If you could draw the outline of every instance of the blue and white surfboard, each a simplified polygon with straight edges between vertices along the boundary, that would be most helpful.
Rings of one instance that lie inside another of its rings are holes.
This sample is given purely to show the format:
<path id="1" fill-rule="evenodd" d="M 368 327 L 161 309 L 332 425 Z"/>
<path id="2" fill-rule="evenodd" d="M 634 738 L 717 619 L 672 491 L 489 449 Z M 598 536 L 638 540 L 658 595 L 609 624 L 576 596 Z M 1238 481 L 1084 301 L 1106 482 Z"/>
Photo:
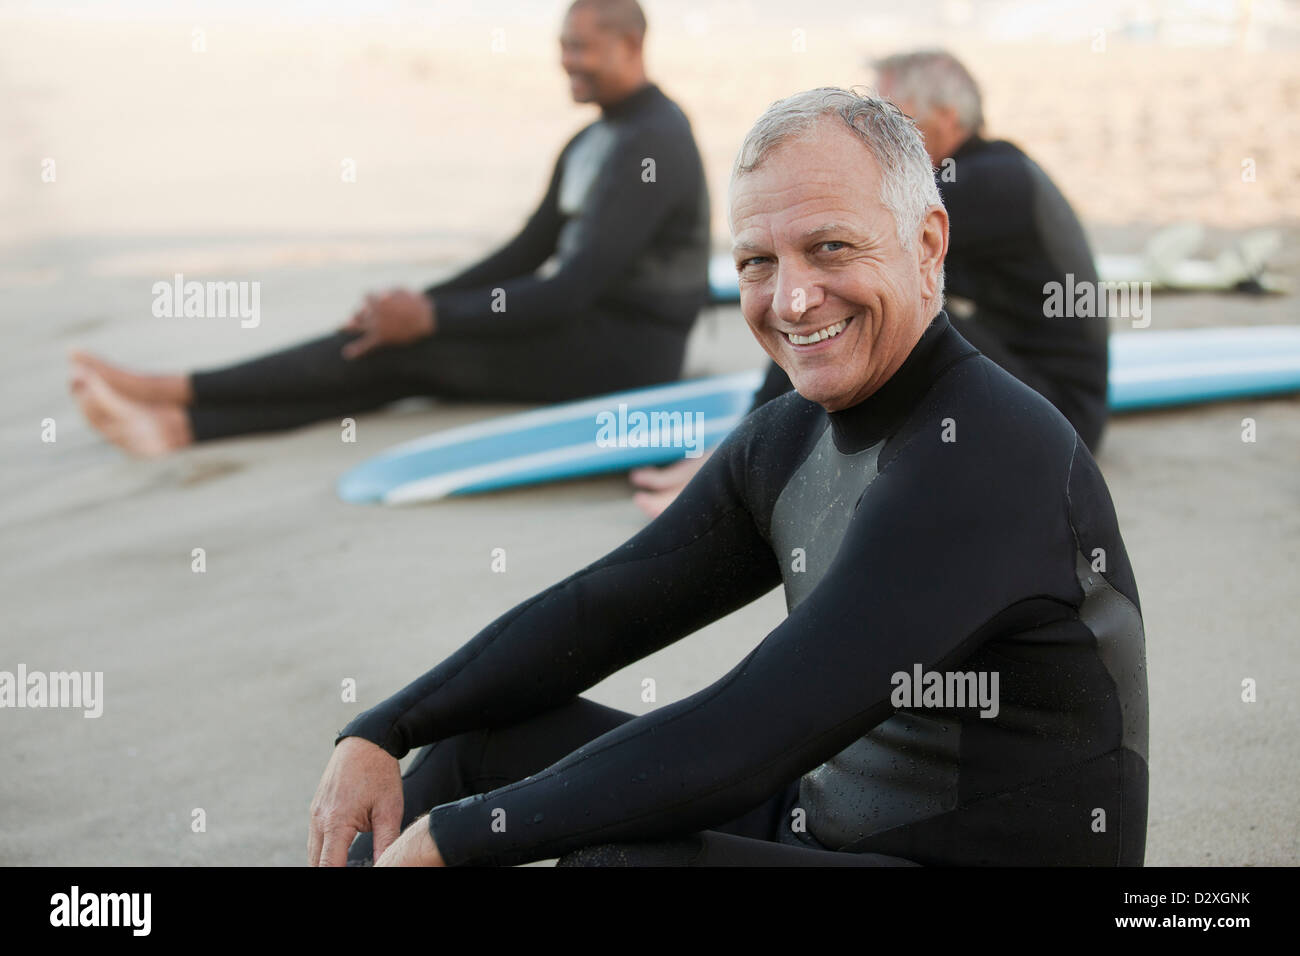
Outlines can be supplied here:
<path id="1" fill-rule="evenodd" d="M 498 418 L 448 430 L 396 446 L 346 473 L 338 482 L 338 494 L 344 501 L 398 503 L 431 500 L 449 496 L 666 463 L 712 449 L 747 412 L 764 373 L 754 371 L 633 390 Z"/>
<path id="2" fill-rule="evenodd" d="M 347 472 L 338 483 L 339 496 L 349 502 L 407 503 L 667 463 L 714 447 L 746 414 L 764 373 L 753 371 L 629 391 L 487 420 L 398 445 Z M 1157 407 L 1300 391 L 1300 325 L 1188 330 L 1146 330 L 1118 333 L 1111 336 L 1109 398 L 1112 411 L 1121 412 Z"/>
<path id="3" fill-rule="evenodd" d="M 1256 327 L 1134 331 L 1112 334 L 1110 343 L 1109 403 L 1112 411 L 1125 412 L 1164 406 L 1191 404 L 1242 397 L 1257 397 L 1300 390 L 1300 326 L 1262 326 Z"/>

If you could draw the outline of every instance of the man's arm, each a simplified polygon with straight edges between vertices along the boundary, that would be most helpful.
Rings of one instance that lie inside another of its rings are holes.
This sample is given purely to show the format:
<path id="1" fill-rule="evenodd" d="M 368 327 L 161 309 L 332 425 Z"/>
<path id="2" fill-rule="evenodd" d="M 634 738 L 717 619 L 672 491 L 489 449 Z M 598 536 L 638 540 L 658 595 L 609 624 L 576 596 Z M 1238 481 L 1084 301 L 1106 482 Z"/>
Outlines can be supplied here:
<path id="1" fill-rule="evenodd" d="M 502 248 L 455 276 L 417 293 L 397 288 L 381 295 L 368 295 L 362 307 L 342 326 L 341 331 L 359 333 L 357 337 L 342 348 L 342 355 L 348 359 L 357 359 L 377 348 L 407 345 L 446 329 L 435 307 L 438 296 L 449 295 L 456 290 L 477 288 L 536 270 L 554 251 L 562 220 L 558 208 L 558 198 L 566 146 L 555 166 L 545 197 L 518 235 Z"/>
<path id="2" fill-rule="evenodd" d="M 608 675 L 752 601 L 779 583 L 779 569 L 734 486 L 744 472 L 725 448 L 738 448 L 742 437 L 733 433 L 677 504 L 618 549 L 501 616 L 442 663 L 381 704 L 357 717 L 338 736 L 361 736 L 400 758 L 412 749 L 469 730 L 508 724 L 567 702 Z"/>
<path id="3" fill-rule="evenodd" d="M 562 220 L 559 210 L 558 201 L 564 158 L 570 146 L 566 146 L 557 160 L 545 195 L 518 235 L 505 245 L 482 260 L 450 278 L 424 289 L 424 295 L 431 297 L 466 289 L 471 289 L 533 272 L 554 252 Z"/>
<path id="4" fill-rule="evenodd" d="M 863 501 L 831 568 L 812 594 L 727 676 L 690 697 L 628 722 L 525 780 L 431 810 L 428 828 L 447 864 L 513 864 L 553 857 L 596 842 L 650 840 L 716 826 L 751 809 L 788 782 L 829 759 L 892 714 L 893 675 L 920 665 L 927 671 L 952 667 L 977 649 L 990 619 L 1019 601 L 1045 594 L 1067 603 L 1078 591 L 1064 547 L 1068 538 L 1059 465 L 1045 472 L 1041 444 L 980 448 L 977 435 L 955 456 L 942 446 L 937 426 L 924 453 L 909 455 L 909 464 L 880 474 Z M 996 478 L 1026 476 L 1001 489 Z M 994 469 L 990 466 L 998 452 L 1009 456 Z M 1060 459 L 1060 441 L 1053 441 L 1052 458 Z"/>
<path id="5" fill-rule="evenodd" d="M 308 854 L 311 865 L 341 865 L 357 831 L 374 831 L 376 855 L 386 852 L 402 813 L 402 791 L 396 759 L 414 748 L 467 730 L 504 725 L 561 704 L 607 675 L 769 591 L 780 579 L 778 567 L 744 502 L 748 483 L 756 471 L 747 460 L 754 443 L 752 427 L 742 425 L 726 439 L 687 501 L 611 554 L 505 614 L 447 660 L 397 694 L 353 720 L 340 734 L 311 805 Z M 400 860 L 418 848 L 405 839 L 395 852 Z M 428 861 L 433 854 L 418 851 L 414 857 Z"/>
<path id="6" fill-rule="evenodd" d="M 547 277 L 520 274 L 473 288 L 434 294 L 439 333 L 489 335 L 543 328 L 564 323 L 597 300 L 606 290 L 623 278 L 631 264 L 641 255 L 688 189 L 699 187 L 700 179 L 690 135 L 666 135 L 662 129 L 648 129 L 621 141 L 612 151 L 592 186 L 577 222 L 573 248 L 565 249 L 554 274 Z M 653 181 L 643 180 L 645 159 L 656 161 Z"/>

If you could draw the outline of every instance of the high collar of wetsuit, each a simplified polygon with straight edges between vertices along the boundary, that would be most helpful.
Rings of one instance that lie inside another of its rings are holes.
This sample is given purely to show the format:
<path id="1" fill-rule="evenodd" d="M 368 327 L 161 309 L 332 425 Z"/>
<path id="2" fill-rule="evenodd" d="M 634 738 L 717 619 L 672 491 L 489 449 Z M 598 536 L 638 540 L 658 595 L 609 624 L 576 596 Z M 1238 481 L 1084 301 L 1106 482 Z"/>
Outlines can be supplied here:
<path id="1" fill-rule="evenodd" d="M 631 114 L 648 102 L 659 93 L 658 87 L 652 82 L 647 83 L 615 103 L 602 107 L 602 117 L 606 119 L 616 119 Z"/>
<path id="2" fill-rule="evenodd" d="M 880 388 L 858 404 L 828 414 L 836 449 L 842 453 L 853 454 L 863 450 L 892 434 L 912 411 L 926 391 L 954 359 L 970 350 L 952 327 L 946 312 L 941 310 L 936 315 L 900 367 Z"/>

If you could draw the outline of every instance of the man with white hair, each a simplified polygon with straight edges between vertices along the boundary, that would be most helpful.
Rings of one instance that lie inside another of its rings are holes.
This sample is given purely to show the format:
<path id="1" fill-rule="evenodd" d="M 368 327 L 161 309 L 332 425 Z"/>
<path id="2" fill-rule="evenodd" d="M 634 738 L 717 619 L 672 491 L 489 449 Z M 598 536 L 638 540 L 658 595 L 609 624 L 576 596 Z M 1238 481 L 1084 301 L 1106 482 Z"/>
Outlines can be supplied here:
<path id="1" fill-rule="evenodd" d="M 1010 864 L 1141 865 L 1145 849 L 1147 720 L 1143 630 L 1136 587 L 1105 482 L 1078 434 L 1050 403 L 967 344 L 940 308 L 949 225 L 920 138 L 900 111 L 880 100 L 837 89 L 816 89 L 775 103 L 749 131 L 733 172 L 729 210 L 745 320 L 761 346 L 790 375 L 796 390 L 764 405 L 733 431 L 669 509 L 626 544 L 503 615 L 442 663 L 344 728 L 312 803 L 309 862 L 398 865 L 512 864 L 558 857 L 563 865 L 879 865 Z M 699 692 L 636 718 L 577 696 L 605 677 L 761 596 L 782 583 L 790 613 L 729 673 Z M 397 761 L 415 747 L 424 748 L 402 778 Z"/>
<path id="2" fill-rule="evenodd" d="M 1099 279 L 1087 238 L 1067 200 L 1042 169 L 1011 142 L 983 138 L 984 116 L 980 89 L 966 67 L 951 54 L 937 49 L 891 55 L 874 63 L 879 94 L 914 119 L 936 172 L 939 190 L 951 220 L 950 241 L 945 266 L 948 307 L 961 334 L 989 358 L 1050 400 L 1077 430 L 1090 450 L 1096 452 L 1107 420 L 1108 324 L 1105 315 L 1051 316 L 1046 309 L 1044 289 L 1050 282 L 1081 289 Z M 698 459 L 686 459 L 664 468 L 639 468 L 631 474 L 638 505 L 652 516 L 659 513 L 702 464 Z M 755 408 L 790 389 L 790 380 L 778 364 L 773 362 L 753 404 Z"/>

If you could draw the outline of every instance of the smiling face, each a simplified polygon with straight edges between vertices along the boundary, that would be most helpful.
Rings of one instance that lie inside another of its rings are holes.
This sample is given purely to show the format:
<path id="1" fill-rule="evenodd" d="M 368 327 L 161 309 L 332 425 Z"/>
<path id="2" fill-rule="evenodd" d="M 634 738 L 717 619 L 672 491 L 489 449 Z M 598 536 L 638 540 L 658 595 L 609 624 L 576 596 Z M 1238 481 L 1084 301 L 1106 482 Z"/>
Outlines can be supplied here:
<path id="1" fill-rule="evenodd" d="M 598 12 L 590 7 L 574 7 L 565 16 L 560 36 L 561 64 L 569 78 L 571 96 L 575 102 L 604 104 L 618 100 L 642 75 L 640 47 L 632 38 L 602 24 Z"/>
<path id="2" fill-rule="evenodd" d="M 853 406 L 874 392 L 898 369 L 938 309 L 938 280 L 948 238 L 947 216 L 941 206 L 931 207 L 917 231 L 914 249 L 902 247 L 892 213 L 880 199 L 880 172 L 871 151 L 836 117 L 825 117 L 808 133 L 774 146 L 756 169 L 738 176 L 733 185 L 730 211 L 742 311 L 752 332 L 767 354 L 786 371 L 798 393 L 832 411 Z"/>

